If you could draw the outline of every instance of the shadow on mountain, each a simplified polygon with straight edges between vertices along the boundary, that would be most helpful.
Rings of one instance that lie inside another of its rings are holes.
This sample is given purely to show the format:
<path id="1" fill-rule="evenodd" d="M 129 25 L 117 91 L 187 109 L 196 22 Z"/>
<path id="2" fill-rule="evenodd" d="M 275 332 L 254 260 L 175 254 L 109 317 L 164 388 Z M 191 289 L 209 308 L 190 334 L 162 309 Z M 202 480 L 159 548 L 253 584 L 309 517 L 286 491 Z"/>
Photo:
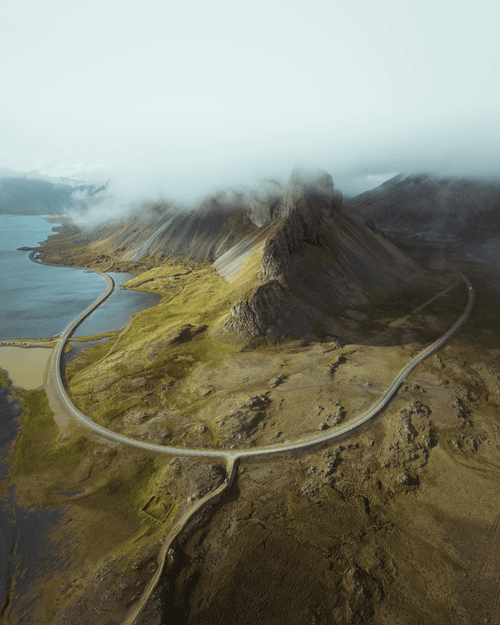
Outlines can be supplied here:
<path id="1" fill-rule="evenodd" d="M 428 174 L 404 176 L 399 175 L 376 188 L 349 199 L 348 206 L 369 219 L 396 241 L 412 245 L 437 245 L 460 250 L 472 257 L 500 268 L 500 180 L 492 180 L 453 178 L 442 178 Z"/>
<path id="2" fill-rule="evenodd" d="M 463 296 L 457 296 L 458 305 L 452 306 L 444 330 L 442 323 L 429 324 L 420 318 L 412 319 L 410 335 L 403 327 L 387 327 L 399 318 L 405 317 L 454 279 L 453 272 L 442 263 L 440 269 L 443 278 L 436 280 L 433 271 L 426 271 L 414 260 L 386 238 L 374 225 L 343 205 L 342 193 L 335 189 L 331 176 L 325 172 L 306 173 L 295 170 L 285 188 L 270 182 L 263 190 L 247 192 L 228 191 L 206 198 L 196 207 L 186 210 L 167 203 L 144 204 L 120 220 L 82 229 L 73 240 L 73 245 L 90 244 L 111 259 L 162 263 L 166 258 L 210 263 L 227 282 L 229 308 L 216 327 L 221 337 L 238 337 L 255 345 L 261 342 L 334 337 L 342 341 L 379 344 L 402 344 L 435 340 L 460 315 Z M 441 304 L 434 313 L 443 317 Z"/>

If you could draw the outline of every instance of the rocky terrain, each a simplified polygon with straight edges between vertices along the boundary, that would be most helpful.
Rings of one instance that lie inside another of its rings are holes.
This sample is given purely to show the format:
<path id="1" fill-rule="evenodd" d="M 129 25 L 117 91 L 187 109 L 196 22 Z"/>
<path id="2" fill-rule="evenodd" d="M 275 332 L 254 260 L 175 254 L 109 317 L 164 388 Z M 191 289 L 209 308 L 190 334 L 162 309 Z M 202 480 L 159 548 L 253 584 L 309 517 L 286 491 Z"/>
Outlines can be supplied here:
<path id="1" fill-rule="evenodd" d="M 497 362 L 500 346 L 493 328 L 500 315 L 500 271 L 493 272 L 456 254 L 452 259 L 477 285 L 478 306 L 456 340 L 418 367 L 383 414 L 361 432 L 341 442 L 313 452 L 268 461 L 243 462 L 231 494 L 206 517 L 186 529 L 140 624 L 157 625 L 172 621 L 196 625 L 225 622 L 251 623 L 338 624 L 497 623 L 500 618 L 497 568 L 500 561 L 499 507 L 496 495 L 500 465 L 500 372 Z M 329 388 L 340 397 L 343 382 L 335 377 L 347 363 L 338 364 Z M 423 251 L 415 250 L 415 258 L 422 258 Z M 340 404 L 337 414 L 345 412 Z"/>
<path id="2" fill-rule="evenodd" d="M 405 365 L 453 324 L 465 308 L 468 292 L 453 267 L 469 276 L 477 296 L 470 318 L 451 342 L 417 366 L 382 413 L 358 430 L 331 444 L 241 462 L 236 476 L 221 501 L 198 512 L 171 546 L 157 587 L 138 623 L 143 625 L 182 624 L 391 624 L 500 622 L 498 572 L 500 562 L 498 484 L 500 440 L 500 372 L 499 368 L 500 272 L 454 251 L 443 256 L 443 247 L 395 246 L 382 235 L 379 223 L 345 207 L 328 174 L 305 175 L 295 171 L 285 189 L 272 184 L 265 194 L 219 195 L 199 211 L 173 216 L 171 206 L 151 205 L 122 222 L 85 229 L 68 223 L 39 249 L 43 261 L 136 273 L 125 286 L 163 295 L 159 305 L 135 315 L 127 327 L 79 355 L 66 369 L 67 390 L 76 406 L 106 428 L 146 441 L 196 449 L 243 450 L 296 441 L 309 441 L 352 420 L 375 403 Z M 226 471 L 216 462 L 167 457 L 113 444 L 53 415 L 43 390 L 21 395 L 27 406 L 20 435 L 12 455 L 12 480 L 24 505 L 65 506 L 68 517 L 63 534 L 72 558 L 64 575 L 50 581 L 44 573 L 29 598 L 37 597 L 39 617 L 59 625 L 110 625 L 123 622 L 157 567 L 157 556 L 170 529 L 199 499 L 225 482 Z M 33 616 L 20 608 L 11 613 L 7 600 L 0 615 L 26 619 Z"/>
<path id="3" fill-rule="evenodd" d="M 222 194 L 209 198 L 191 210 L 180 210 L 167 204 L 144 205 L 117 222 L 103 223 L 68 234 L 66 245 L 58 238 L 57 256 L 51 255 L 52 246 L 42 248 L 41 260 L 93 266 L 101 265 L 108 270 L 135 270 L 160 264 L 169 258 L 185 257 L 188 262 L 213 262 L 217 271 L 233 285 L 231 315 L 222 323 L 225 331 L 255 337 L 265 336 L 274 341 L 284 337 L 298 337 L 321 326 L 325 332 L 335 333 L 336 327 L 331 315 L 340 307 L 369 302 L 371 292 L 394 288 L 419 276 L 420 270 L 417 264 L 379 234 L 363 224 L 359 218 L 342 209 L 342 195 L 334 187 L 331 176 L 325 172 L 310 174 L 294 171 L 286 188 L 273 186 L 261 195 Z M 89 254 L 90 249 L 99 250 L 99 254 Z"/>

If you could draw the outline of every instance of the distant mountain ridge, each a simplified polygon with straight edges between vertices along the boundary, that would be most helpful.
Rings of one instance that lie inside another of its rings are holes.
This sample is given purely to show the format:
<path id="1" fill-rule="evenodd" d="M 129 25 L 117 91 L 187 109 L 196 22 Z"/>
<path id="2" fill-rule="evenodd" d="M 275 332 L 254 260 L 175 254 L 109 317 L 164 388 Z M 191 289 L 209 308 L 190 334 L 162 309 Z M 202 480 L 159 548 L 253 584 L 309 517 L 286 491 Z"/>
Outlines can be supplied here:
<path id="1" fill-rule="evenodd" d="M 429 174 L 415 174 L 404 177 L 400 174 L 372 190 L 363 193 L 349 200 L 348 205 L 363 215 L 372 218 L 379 228 L 398 231 L 409 234 L 413 231 L 421 235 L 425 233 L 442 236 L 450 235 L 464 239 L 473 238 L 482 233 L 487 234 L 493 231 L 500 233 L 500 182 L 495 183 L 478 180 L 459 178 L 443 178 Z"/>
<path id="2" fill-rule="evenodd" d="M 0 170 L 0 214 L 36 215 L 57 214 L 63 214 L 73 209 L 85 210 L 89 198 L 105 191 L 108 184 L 98 186 L 71 179 L 45 177 L 34 171 L 23 174 L 5 168 Z"/>
<path id="3" fill-rule="evenodd" d="M 453 177 L 441 177 L 430 174 L 413 174 L 408 176 L 398 175 L 376 188 L 348 200 L 348 206 L 374 222 L 375 225 L 399 241 L 411 244 L 432 243 L 447 246 L 454 246 L 496 265 L 500 265 L 500 181 L 491 181 Z"/>
<path id="4" fill-rule="evenodd" d="M 86 184 L 86 180 L 82 179 L 73 178 L 65 176 L 54 176 L 43 174 L 39 171 L 35 169 L 27 171 L 18 171 L 5 167 L 0 169 L 0 179 L 16 179 L 39 180 L 43 180 L 55 184 L 60 184 L 74 187 Z"/>

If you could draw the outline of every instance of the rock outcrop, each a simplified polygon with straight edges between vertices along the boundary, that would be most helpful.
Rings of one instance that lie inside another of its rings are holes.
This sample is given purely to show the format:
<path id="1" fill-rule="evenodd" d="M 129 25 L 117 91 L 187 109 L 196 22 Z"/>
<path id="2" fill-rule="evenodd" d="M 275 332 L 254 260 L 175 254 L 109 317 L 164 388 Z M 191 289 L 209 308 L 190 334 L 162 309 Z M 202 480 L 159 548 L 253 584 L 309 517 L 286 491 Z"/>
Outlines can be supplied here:
<path id="1" fill-rule="evenodd" d="M 176 330 L 167 337 L 167 345 L 176 345 L 190 341 L 194 336 L 203 332 L 207 329 L 207 325 L 201 325 L 195 328 L 190 324 L 185 324 Z"/>
<path id="2" fill-rule="evenodd" d="M 333 183 L 331 176 L 325 173 L 316 177 L 306 176 L 297 171 L 293 171 L 285 195 L 280 201 L 275 212 L 276 228 L 266 242 L 264 254 L 262 261 L 262 278 L 266 280 L 274 279 L 284 272 L 290 263 L 290 255 L 304 250 L 306 244 L 315 245 L 320 245 L 324 243 L 323 233 L 325 228 L 324 217 L 330 215 L 334 208 Z"/>
<path id="3" fill-rule="evenodd" d="M 301 202 L 308 204 L 319 210 L 328 216 L 334 208 L 340 207 L 342 200 L 342 195 L 339 191 L 335 192 L 333 181 L 331 175 L 324 171 L 308 172 L 304 172 L 296 169 L 292 173 L 286 188 L 284 196 L 280 201 L 276 210 L 276 214 L 275 218 L 287 217 L 292 211 L 298 211 L 303 212 L 303 208 L 298 205 Z"/>
<path id="4" fill-rule="evenodd" d="M 235 406 L 236 410 L 229 414 L 215 419 L 215 424 L 218 437 L 223 441 L 227 442 L 232 439 L 236 439 L 243 440 L 249 437 L 266 417 L 266 409 L 269 407 L 270 401 L 267 395 L 257 395 L 248 397 L 245 401 L 241 401 Z"/>
<path id="5" fill-rule="evenodd" d="M 229 332 L 244 333 L 248 335 L 257 337 L 266 335 L 272 340 L 287 336 L 298 336 L 311 330 L 315 321 L 313 314 L 308 310 L 307 306 L 289 294 L 287 290 L 276 280 L 271 280 L 256 288 L 250 295 L 239 299 L 231 308 L 231 317 L 224 323 L 224 329 Z"/>

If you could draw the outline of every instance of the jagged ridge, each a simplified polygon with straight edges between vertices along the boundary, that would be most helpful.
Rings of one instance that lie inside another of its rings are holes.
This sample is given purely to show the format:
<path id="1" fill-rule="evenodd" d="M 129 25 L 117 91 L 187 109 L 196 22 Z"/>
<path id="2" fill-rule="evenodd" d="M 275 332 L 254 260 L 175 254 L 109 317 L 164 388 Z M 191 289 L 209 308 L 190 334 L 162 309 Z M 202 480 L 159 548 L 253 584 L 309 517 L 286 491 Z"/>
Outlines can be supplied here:
<path id="1" fill-rule="evenodd" d="M 138 259 L 148 255 L 183 257 L 213 263 L 218 272 L 235 284 L 230 297 L 234 303 L 222 326 L 226 332 L 268 337 L 272 340 L 301 335 L 320 327 L 334 334 L 338 327 L 333 309 L 368 302 L 374 288 L 391 289 L 420 272 L 418 266 L 387 240 L 363 225 L 362 221 L 342 209 L 342 194 L 334 188 L 332 177 L 325 172 L 307 173 L 295 170 L 285 188 L 278 188 L 275 184 L 265 193 L 221 193 L 206 199 L 196 208 L 184 211 L 165 203 L 144 205 L 130 214 L 124 222 L 103 224 L 83 233 L 75 243 L 99 240 L 106 245 L 105 253 L 122 252 L 122 257 Z"/>
<path id="2" fill-rule="evenodd" d="M 299 336 L 318 325 L 335 332 L 335 320 L 328 314 L 330 308 L 368 301 L 368 291 L 376 287 L 393 288 L 419 272 L 418 266 L 390 243 L 341 210 L 341 198 L 334 191 L 331 177 L 324 173 L 312 180 L 294 172 L 276 211 L 275 225 L 265 244 L 258 276 L 264 284 L 258 285 L 249 293 L 244 293 L 231 309 L 231 317 L 223 326 L 228 331 L 245 332 L 253 336 L 266 335 L 273 340 L 286 336 Z"/>

